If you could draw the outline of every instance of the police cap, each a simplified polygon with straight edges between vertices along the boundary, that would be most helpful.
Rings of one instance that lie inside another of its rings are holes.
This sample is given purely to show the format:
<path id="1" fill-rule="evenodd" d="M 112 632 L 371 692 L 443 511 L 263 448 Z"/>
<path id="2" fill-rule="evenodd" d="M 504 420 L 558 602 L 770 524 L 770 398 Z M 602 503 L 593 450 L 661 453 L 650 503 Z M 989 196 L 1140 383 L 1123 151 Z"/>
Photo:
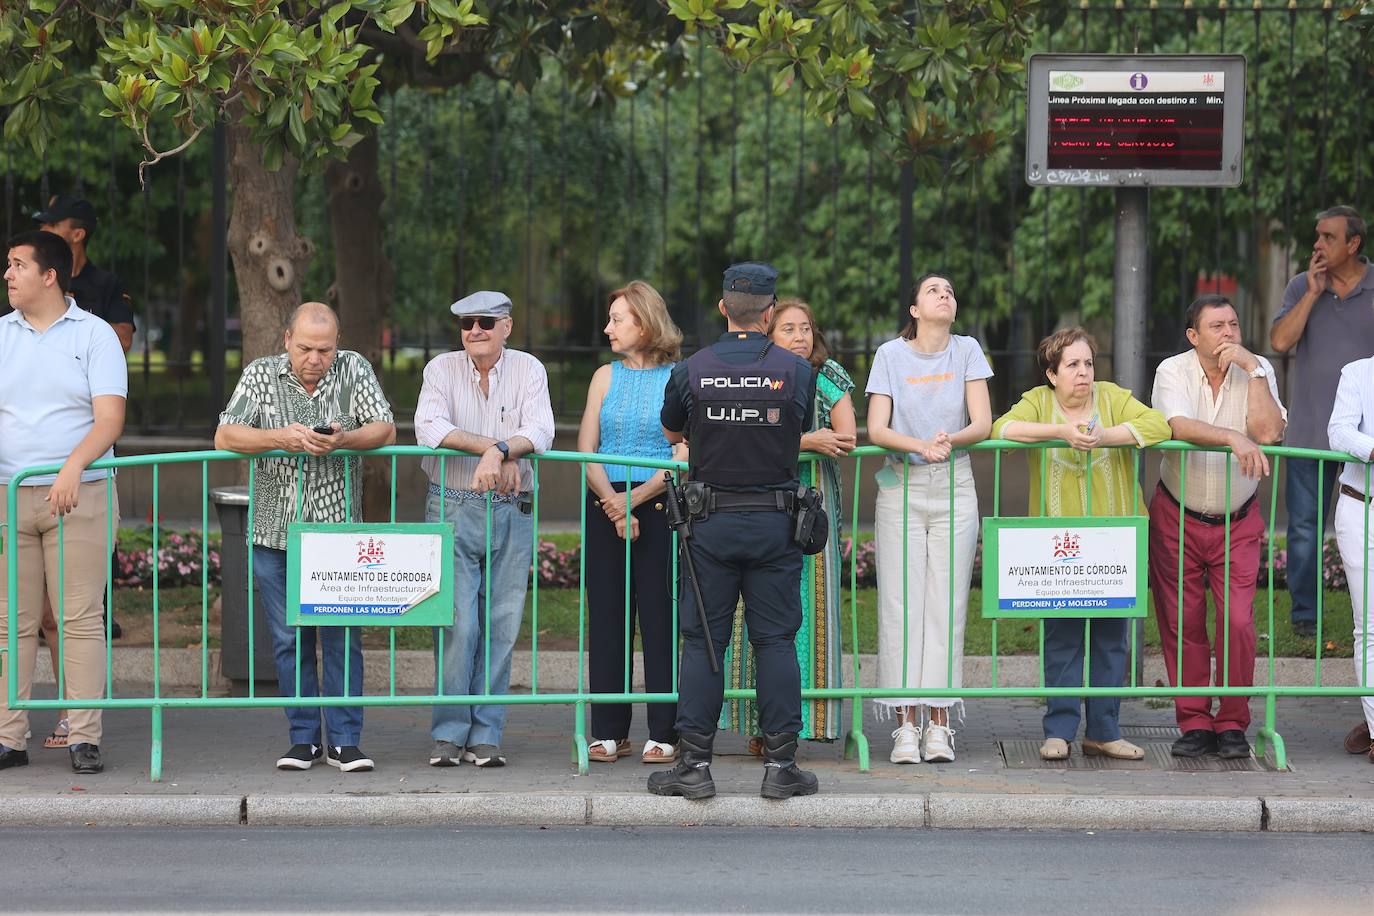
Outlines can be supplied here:
<path id="1" fill-rule="evenodd" d="M 86 200 L 66 195 L 58 195 L 51 197 L 46 208 L 31 215 L 37 223 L 48 225 L 59 223 L 66 219 L 77 219 L 86 227 L 92 231 L 96 226 L 98 221 L 94 207 Z"/>
<path id="2" fill-rule="evenodd" d="M 756 295 L 775 295 L 778 271 L 768 263 L 751 261 L 734 264 L 724 272 L 723 292 L 738 292 Z"/>

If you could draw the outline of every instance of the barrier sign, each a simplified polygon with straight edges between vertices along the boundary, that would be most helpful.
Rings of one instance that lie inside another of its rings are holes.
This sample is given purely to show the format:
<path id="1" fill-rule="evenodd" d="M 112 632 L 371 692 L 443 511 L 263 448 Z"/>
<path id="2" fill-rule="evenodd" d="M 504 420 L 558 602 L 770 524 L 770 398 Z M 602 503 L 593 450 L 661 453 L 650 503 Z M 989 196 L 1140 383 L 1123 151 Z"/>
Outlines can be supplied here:
<path id="1" fill-rule="evenodd" d="M 1033 55 L 1028 80 L 1027 139 L 1027 180 L 1031 185 L 1110 186 L 1237 186 L 1242 181 L 1244 108 L 1246 81 L 1244 56 L 1237 55 L 1055 55 Z"/>
<path id="2" fill-rule="evenodd" d="M 1145 617 L 1148 609 L 1147 567 L 1148 521 L 1145 517 L 1104 518 L 1086 517 L 1053 518 L 984 518 L 983 617 L 993 618 Z"/>
<path id="3" fill-rule="evenodd" d="M 452 526 L 441 523 L 367 524 L 300 524 L 288 526 L 287 623 L 294 626 L 331 625 L 363 626 L 449 626 L 453 623 Z"/>

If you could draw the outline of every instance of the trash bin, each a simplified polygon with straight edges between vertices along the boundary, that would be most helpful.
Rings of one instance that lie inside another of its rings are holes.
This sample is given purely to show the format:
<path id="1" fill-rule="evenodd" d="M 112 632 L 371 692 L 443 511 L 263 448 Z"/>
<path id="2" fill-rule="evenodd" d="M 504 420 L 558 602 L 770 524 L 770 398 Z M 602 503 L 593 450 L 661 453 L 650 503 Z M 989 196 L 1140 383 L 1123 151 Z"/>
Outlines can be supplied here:
<path id="1" fill-rule="evenodd" d="M 236 693 L 246 689 L 249 678 L 248 630 L 248 560 L 247 521 L 249 497 L 246 485 L 217 488 L 211 491 L 222 533 L 221 558 L 221 669 L 224 676 L 232 681 Z M 257 682 L 269 682 L 275 688 L 277 679 L 270 630 L 261 606 L 254 606 L 253 635 L 253 679 Z"/>

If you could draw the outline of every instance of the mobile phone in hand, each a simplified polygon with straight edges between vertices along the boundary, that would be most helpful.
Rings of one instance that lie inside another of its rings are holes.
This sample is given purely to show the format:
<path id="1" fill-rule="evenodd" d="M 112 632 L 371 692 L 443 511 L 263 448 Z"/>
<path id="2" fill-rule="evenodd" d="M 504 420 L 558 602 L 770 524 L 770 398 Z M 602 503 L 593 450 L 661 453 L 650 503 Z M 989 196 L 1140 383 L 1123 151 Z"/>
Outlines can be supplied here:
<path id="1" fill-rule="evenodd" d="M 335 434 L 335 431 L 332 425 L 318 425 L 313 427 L 314 432 L 321 435 L 331 436 Z"/>

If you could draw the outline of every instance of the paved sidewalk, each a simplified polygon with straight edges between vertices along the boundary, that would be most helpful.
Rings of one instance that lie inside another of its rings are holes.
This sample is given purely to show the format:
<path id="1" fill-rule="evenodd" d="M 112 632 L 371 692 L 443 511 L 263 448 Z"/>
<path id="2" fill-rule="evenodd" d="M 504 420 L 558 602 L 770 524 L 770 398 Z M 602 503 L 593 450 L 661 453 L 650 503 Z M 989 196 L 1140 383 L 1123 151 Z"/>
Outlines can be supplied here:
<path id="1" fill-rule="evenodd" d="M 428 707 L 368 709 L 363 746 L 378 763 L 374 773 L 344 774 L 322 765 L 304 773 L 279 773 L 272 764 L 288 742 L 280 710 L 166 710 L 163 781 L 148 780 L 150 716 L 146 711 L 108 711 L 105 722 L 105 774 L 81 777 L 71 773 L 65 752 L 40 747 L 56 715 L 50 711 L 34 712 L 31 766 L 0 772 L 0 823 L 620 823 L 840 824 L 861 825 L 1243 829 L 1374 829 L 1374 764 L 1343 752 L 1340 739 L 1360 715 L 1357 699 L 1282 701 L 1279 722 L 1288 746 L 1291 770 L 1277 773 L 1261 763 L 1250 772 L 1178 771 L 1166 755 L 1174 713 L 1131 700 L 1123 704 L 1122 727 L 1153 753 L 1130 770 L 1017 768 L 998 742 L 1038 742 L 1040 707 L 1036 700 L 971 701 L 956 739 L 959 760 L 951 764 L 894 766 L 887 761 L 890 725 L 866 716 L 872 767 L 866 774 L 834 744 L 804 743 L 802 762 L 820 776 L 822 795 L 778 804 L 757 798 L 761 764 L 746 754 L 742 737 L 722 733 L 712 771 L 721 795 L 707 804 L 649 797 L 643 789 L 650 769 L 633 756 L 578 776 L 572 761 L 572 711 L 569 707 L 512 706 L 504 749 L 510 764 L 501 769 L 429 768 Z M 641 706 L 631 735 L 638 745 L 644 740 Z"/>

